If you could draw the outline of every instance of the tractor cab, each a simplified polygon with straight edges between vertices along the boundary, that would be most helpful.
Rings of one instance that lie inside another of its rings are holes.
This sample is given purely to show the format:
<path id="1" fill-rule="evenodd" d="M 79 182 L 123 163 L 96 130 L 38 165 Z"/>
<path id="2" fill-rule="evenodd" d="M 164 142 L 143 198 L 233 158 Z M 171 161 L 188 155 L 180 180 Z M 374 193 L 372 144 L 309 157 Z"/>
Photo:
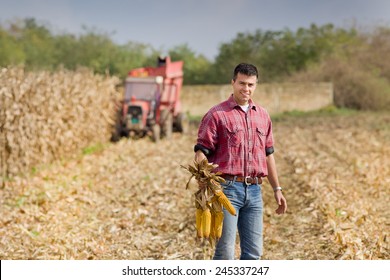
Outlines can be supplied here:
<path id="1" fill-rule="evenodd" d="M 169 57 L 159 57 L 157 63 L 157 67 L 143 67 L 130 70 L 125 81 L 124 90 L 124 94 L 118 114 L 118 119 L 112 137 L 114 141 L 119 139 L 122 136 L 137 136 L 141 137 L 150 133 L 154 141 L 158 141 L 161 137 L 170 138 L 173 131 L 184 132 L 188 129 L 188 120 L 185 113 L 182 112 L 180 97 L 183 79 L 183 61 L 178 61 L 172 62 Z"/>
<path id="2" fill-rule="evenodd" d="M 136 77 L 126 77 L 123 107 L 122 109 L 124 124 L 128 131 L 132 134 L 139 134 L 136 136 L 142 136 L 146 133 L 148 128 L 156 124 L 159 118 L 159 113 L 158 109 L 160 101 L 163 82 L 163 78 L 159 76 L 155 77 L 144 77 L 140 78 Z"/>

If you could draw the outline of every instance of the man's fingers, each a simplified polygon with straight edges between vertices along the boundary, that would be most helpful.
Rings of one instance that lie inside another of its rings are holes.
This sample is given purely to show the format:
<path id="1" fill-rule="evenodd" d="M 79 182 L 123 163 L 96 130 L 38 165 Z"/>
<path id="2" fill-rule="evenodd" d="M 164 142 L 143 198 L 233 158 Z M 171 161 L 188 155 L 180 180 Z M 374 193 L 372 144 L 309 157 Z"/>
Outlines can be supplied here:
<path id="1" fill-rule="evenodd" d="M 275 211 L 276 213 L 280 215 L 281 214 L 282 214 L 286 213 L 287 209 L 287 205 L 285 200 L 280 199 L 280 201 L 278 198 L 278 202 L 279 206 Z"/>

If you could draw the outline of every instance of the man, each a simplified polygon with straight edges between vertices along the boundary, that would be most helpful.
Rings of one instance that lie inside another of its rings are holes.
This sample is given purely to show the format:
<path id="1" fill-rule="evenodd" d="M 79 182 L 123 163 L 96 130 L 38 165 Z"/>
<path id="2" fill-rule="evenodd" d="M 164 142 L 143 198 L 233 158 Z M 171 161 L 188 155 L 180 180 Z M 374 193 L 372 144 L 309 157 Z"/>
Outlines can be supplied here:
<path id="1" fill-rule="evenodd" d="M 259 259 L 262 254 L 263 205 L 262 198 L 262 178 L 267 177 L 274 191 L 274 196 L 278 206 L 275 212 L 283 215 L 287 209 L 287 204 L 279 184 L 274 155 L 272 125 L 270 117 L 266 110 L 252 102 L 251 98 L 256 88 L 258 80 L 258 71 L 254 65 L 242 63 L 235 67 L 232 81 L 233 93 L 227 100 L 211 108 L 202 119 L 199 129 L 197 143 L 194 148 L 195 154 L 195 160 L 199 162 L 207 156 L 208 161 L 219 165 L 215 171 L 222 172 L 226 182 L 222 186 L 226 195 L 236 209 L 237 215 L 233 217 L 224 209 L 224 222 L 222 236 L 216 246 L 214 259 L 234 259 L 236 233 L 237 227 L 240 237 L 241 254 L 240 259 Z"/>

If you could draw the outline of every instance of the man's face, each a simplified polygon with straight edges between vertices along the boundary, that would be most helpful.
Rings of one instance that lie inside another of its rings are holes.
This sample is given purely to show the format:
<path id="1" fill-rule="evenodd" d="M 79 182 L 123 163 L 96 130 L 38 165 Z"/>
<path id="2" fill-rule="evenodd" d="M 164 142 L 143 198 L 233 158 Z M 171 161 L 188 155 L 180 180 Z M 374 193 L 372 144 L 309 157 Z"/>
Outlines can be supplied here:
<path id="1" fill-rule="evenodd" d="M 232 80 L 233 92 L 233 96 L 238 105 L 244 105 L 248 104 L 249 100 L 251 97 L 253 93 L 256 88 L 257 80 L 256 76 L 249 76 L 239 73 L 237 75 L 236 81 Z"/>

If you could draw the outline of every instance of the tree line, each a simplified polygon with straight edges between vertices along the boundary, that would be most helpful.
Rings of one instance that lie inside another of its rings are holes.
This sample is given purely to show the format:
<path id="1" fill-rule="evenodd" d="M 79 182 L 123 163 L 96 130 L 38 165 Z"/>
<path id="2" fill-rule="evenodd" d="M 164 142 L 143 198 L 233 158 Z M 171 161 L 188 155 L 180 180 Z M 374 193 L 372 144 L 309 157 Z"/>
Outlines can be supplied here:
<path id="1" fill-rule="evenodd" d="M 258 66 L 261 82 L 302 81 L 334 81 L 337 94 L 343 97 L 342 106 L 350 106 L 364 109 L 364 105 L 348 102 L 352 90 L 356 98 L 368 94 L 367 82 L 379 92 L 381 102 L 389 107 L 390 83 L 390 28 L 385 26 L 372 27 L 368 30 L 360 30 L 355 27 L 342 28 L 329 24 L 318 26 L 313 23 L 310 27 L 293 30 L 287 29 L 276 31 L 267 31 L 258 29 L 253 32 L 239 33 L 231 40 L 220 44 L 218 54 L 213 62 L 203 55 L 197 53 L 186 44 L 175 46 L 167 51 L 173 60 L 184 60 L 184 84 L 229 84 L 233 67 L 240 62 L 249 62 Z M 132 68 L 154 65 L 161 51 L 152 46 L 131 41 L 121 45 L 114 43 L 110 35 L 85 28 L 83 34 L 77 36 L 69 33 L 56 34 L 33 18 L 28 18 L 23 20 L 14 21 L 6 25 L 0 25 L 0 66 L 23 65 L 30 70 L 54 70 L 60 67 L 75 69 L 80 66 L 91 68 L 97 73 L 115 75 L 123 79 Z M 343 90 L 348 90 L 348 97 Z M 370 96 L 365 96 L 367 103 Z M 344 82 L 348 83 L 347 89 Z"/>

